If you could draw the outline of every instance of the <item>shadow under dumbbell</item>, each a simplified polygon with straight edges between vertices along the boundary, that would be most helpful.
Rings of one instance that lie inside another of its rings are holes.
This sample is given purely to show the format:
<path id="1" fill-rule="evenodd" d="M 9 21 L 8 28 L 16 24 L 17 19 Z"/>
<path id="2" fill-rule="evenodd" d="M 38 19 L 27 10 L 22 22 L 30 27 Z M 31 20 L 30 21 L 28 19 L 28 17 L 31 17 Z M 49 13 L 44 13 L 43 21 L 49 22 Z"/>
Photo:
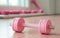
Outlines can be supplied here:
<path id="1" fill-rule="evenodd" d="M 50 33 L 49 35 L 45 35 L 35 34 L 23 33 L 14 33 L 13 36 L 13 38 L 35 38 L 35 37 L 40 38 L 51 38 L 51 37 L 55 38 L 55 36 L 59 37 L 60 35 L 60 34 L 56 33 Z M 34 37 L 32 37 L 32 36 L 33 36 Z"/>
<path id="2" fill-rule="evenodd" d="M 47 35 L 59 35 L 60 37 L 60 33 L 51 33 L 49 34 Z"/>

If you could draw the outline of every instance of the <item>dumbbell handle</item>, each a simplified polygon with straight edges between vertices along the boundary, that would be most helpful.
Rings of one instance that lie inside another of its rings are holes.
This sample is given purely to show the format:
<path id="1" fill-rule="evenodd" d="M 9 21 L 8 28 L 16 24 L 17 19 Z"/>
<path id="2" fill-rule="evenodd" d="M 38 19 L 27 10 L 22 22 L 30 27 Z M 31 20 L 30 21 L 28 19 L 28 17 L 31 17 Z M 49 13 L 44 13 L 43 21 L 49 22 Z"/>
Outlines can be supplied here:
<path id="1" fill-rule="evenodd" d="M 36 28 L 40 27 L 39 26 L 39 24 L 34 24 L 26 23 L 25 22 L 24 27 Z M 50 29 L 54 29 L 54 25 L 53 27 L 51 24 Z"/>
<path id="2" fill-rule="evenodd" d="M 25 22 L 24 27 L 36 28 L 38 27 L 38 24 L 34 24 L 26 23 Z"/>

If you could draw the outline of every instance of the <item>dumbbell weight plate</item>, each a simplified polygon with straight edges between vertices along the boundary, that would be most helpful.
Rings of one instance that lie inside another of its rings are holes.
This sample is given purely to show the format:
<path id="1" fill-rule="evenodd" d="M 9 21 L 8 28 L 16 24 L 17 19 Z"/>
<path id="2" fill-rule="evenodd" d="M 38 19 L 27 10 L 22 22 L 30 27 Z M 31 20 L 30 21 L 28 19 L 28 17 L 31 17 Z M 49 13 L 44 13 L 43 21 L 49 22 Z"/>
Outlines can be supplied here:
<path id="1" fill-rule="evenodd" d="M 34 14 L 38 12 L 37 10 L 31 10 L 31 13 Z"/>
<path id="2" fill-rule="evenodd" d="M 41 9 L 37 10 L 41 13 L 45 12 Z"/>
<path id="3" fill-rule="evenodd" d="M 14 18 L 11 25 L 13 30 L 16 32 L 22 32 L 24 30 L 24 26 L 23 25 L 25 22 L 23 18 Z"/>
<path id="4" fill-rule="evenodd" d="M 40 22 L 39 26 L 40 24 L 39 28 L 41 29 L 39 29 L 41 34 L 49 34 L 51 30 L 50 28 L 51 24 L 51 21 L 49 20 L 40 20 L 39 24 Z"/>

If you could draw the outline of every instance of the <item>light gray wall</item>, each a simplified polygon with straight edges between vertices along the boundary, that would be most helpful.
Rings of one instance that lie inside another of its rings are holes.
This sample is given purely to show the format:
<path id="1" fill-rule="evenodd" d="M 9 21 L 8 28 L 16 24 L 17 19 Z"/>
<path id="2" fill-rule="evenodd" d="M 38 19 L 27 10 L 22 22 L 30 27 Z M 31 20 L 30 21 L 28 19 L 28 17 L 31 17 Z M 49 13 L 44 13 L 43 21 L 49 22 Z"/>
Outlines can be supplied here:
<path id="1" fill-rule="evenodd" d="M 56 12 L 55 7 L 56 7 L 55 4 L 55 0 L 37 0 L 37 2 L 41 7 L 44 11 L 45 14 L 55 14 L 55 10 Z"/>
<path id="2" fill-rule="evenodd" d="M 59 14 L 60 14 L 60 0 L 56 0 L 56 13 Z"/>

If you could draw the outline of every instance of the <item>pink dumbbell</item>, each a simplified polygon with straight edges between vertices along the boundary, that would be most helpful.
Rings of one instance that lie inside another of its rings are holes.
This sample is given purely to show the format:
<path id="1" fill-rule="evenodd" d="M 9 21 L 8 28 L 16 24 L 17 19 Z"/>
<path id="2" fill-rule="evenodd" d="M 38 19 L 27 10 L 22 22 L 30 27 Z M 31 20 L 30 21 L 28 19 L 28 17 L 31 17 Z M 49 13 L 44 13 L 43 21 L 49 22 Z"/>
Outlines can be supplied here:
<path id="1" fill-rule="evenodd" d="M 8 10 L 3 13 L 10 14 L 20 14 L 20 11 L 18 10 Z"/>
<path id="2" fill-rule="evenodd" d="M 2 15 L 14 14 L 21 14 L 23 12 L 19 10 L 2 10 L 0 11 Z"/>
<path id="3" fill-rule="evenodd" d="M 15 32 L 22 32 L 26 26 L 27 27 L 38 28 L 38 32 L 39 30 L 41 34 L 49 34 L 51 30 L 52 29 L 53 29 L 51 26 L 51 21 L 49 20 L 40 20 L 38 24 L 33 24 L 25 23 L 25 20 L 22 18 L 14 18 L 11 24 L 12 28 Z"/>
<path id="4" fill-rule="evenodd" d="M 31 14 L 37 13 L 39 11 L 35 10 L 31 10 Z"/>
<path id="5" fill-rule="evenodd" d="M 31 10 L 26 10 L 25 9 L 24 14 L 30 14 L 31 12 Z"/>
<path id="6" fill-rule="evenodd" d="M 22 12 L 22 14 L 26 14 L 37 13 L 37 10 L 21 10 Z"/>
<path id="7" fill-rule="evenodd" d="M 7 10 L 1 10 L 1 14 L 3 15 L 7 15 L 7 11 L 6 13 Z"/>
<path id="8" fill-rule="evenodd" d="M 37 10 L 42 13 L 45 12 L 41 9 Z"/>

